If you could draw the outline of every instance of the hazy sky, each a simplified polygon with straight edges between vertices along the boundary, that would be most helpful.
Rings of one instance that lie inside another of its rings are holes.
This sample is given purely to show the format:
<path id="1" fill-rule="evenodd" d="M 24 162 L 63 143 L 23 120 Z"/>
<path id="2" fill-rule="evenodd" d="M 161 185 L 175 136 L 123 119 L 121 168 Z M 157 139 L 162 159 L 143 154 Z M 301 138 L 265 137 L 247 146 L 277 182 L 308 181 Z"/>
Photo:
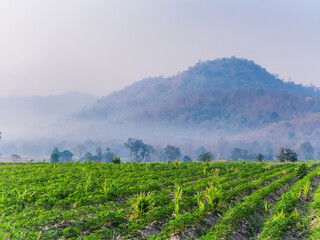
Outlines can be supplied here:
<path id="1" fill-rule="evenodd" d="M 293 81 L 305 84 L 313 84 L 320 87 L 320 0 L 222 0 L 218 1 L 210 0 L 116 0 L 112 1 L 100 0 L 1 0 L 0 8 L 0 96 L 13 95 L 17 96 L 57 94 L 73 90 L 103 96 L 148 76 L 171 75 L 184 70 L 198 61 L 233 56 L 248 58 L 263 66 L 272 73 L 277 73 L 286 80 L 291 77 Z"/>

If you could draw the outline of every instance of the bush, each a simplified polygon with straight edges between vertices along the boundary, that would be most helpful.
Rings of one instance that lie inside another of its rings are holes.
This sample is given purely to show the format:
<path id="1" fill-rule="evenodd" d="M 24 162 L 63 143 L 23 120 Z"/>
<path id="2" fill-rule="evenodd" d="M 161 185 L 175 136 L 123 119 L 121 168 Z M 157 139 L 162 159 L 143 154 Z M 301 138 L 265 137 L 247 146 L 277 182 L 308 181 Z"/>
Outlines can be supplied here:
<path id="1" fill-rule="evenodd" d="M 79 236 L 80 232 L 77 228 L 68 227 L 64 229 L 63 234 L 65 237 L 70 238 Z"/>
<path id="2" fill-rule="evenodd" d="M 298 174 L 299 179 L 301 179 L 305 176 L 307 175 L 308 169 L 306 164 L 304 163 L 300 165 L 297 171 L 297 176 Z"/>
<path id="3" fill-rule="evenodd" d="M 112 158 L 112 163 L 115 164 L 120 164 L 121 162 L 120 158 L 114 158 L 113 160 Z"/>

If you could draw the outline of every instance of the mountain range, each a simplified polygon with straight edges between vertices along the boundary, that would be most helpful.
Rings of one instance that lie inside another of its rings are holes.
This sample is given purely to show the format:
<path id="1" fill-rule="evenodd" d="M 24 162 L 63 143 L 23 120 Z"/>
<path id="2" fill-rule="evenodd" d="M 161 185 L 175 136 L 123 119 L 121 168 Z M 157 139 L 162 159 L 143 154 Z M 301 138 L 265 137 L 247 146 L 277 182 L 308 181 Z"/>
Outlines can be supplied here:
<path id="1" fill-rule="evenodd" d="M 130 123 L 160 125 L 170 127 L 179 127 L 233 130 L 237 133 L 247 130 L 252 130 L 264 128 L 274 123 L 279 123 L 283 121 L 290 121 L 320 112 L 320 90 L 313 86 L 304 86 L 290 82 L 285 82 L 252 61 L 232 57 L 197 63 L 196 65 L 181 73 L 170 77 L 158 77 L 144 79 L 106 97 L 100 99 L 93 105 L 80 112 L 78 116 L 83 119 L 91 119 L 108 122 L 125 124 Z"/>
<path id="2" fill-rule="evenodd" d="M 311 142 L 316 151 L 320 151 L 320 90 L 313 86 L 305 86 L 291 82 L 286 82 L 250 60 L 232 57 L 200 62 L 180 73 L 169 77 L 158 77 L 146 78 L 100 99 L 90 95 L 73 92 L 55 96 L 33 97 L 0 97 L 0 107 L 2 114 L 0 122 L 3 139 L 0 142 L 0 149 L 3 154 L 17 153 L 22 154 L 49 154 L 56 145 L 62 149 L 72 149 L 75 145 L 86 142 L 86 146 L 93 151 L 98 146 L 115 146 L 119 152 L 124 152 L 123 142 L 130 137 L 141 139 L 156 146 L 177 145 L 187 154 L 202 145 L 221 156 L 227 156 L 234 147 L 243 147 L 254 153 L 258 151 L 270 155 L 270 149 L 277 150 L 281 145 L 298 149 L 301 143 L 307 141 Z"/>

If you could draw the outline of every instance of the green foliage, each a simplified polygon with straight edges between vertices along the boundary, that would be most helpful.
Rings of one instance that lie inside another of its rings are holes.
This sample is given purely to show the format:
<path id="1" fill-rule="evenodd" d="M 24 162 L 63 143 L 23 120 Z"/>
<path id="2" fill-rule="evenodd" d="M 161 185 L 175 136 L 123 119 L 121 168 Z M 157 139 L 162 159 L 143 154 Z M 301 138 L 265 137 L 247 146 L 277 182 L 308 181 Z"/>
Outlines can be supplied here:
<path id="1" fill-rule="evenodd" d="M 142 192 L 138 195 L 137 195 L 133 201 L 133 206 L 132 204 L 133 210 L 134 217 L 135 216 L 140 218 L 142 217 L 151 209 L 152 205 L 152 194 L 150 193 L 145 194 L 144 191 L 142 194 Z"/>
<path id="2" fill-rule="evenodd" d="M 303 163 L 301 164 L 300 164 L 297 171 L 297 176 L 300 178 L 298 179 L 302 179 L 305 175 L 306 176 L 308 171 L 307 164 Z"/>
<path id="3" fill-rule="evenodd" d="M 175 204 L 174 209 L 175 217 L 178 217 L 179 216 L 180 202 L 181 198 L 182 200 L 182 195 L 183 191 L 181 187 L 182 186 L 180 186 L 176 184 L 175 187 L 173 195 L 174 195 L 174 202 Z"/>
<path id="4" fill-rule="evenodd" d="M 197 195 L 196 196 L 199 209 L 200 212 L 204 211 L 204 208 L 205 206 L 202 200 L 203 200 L 203 194 L 201 192 L 197 192 Z"/>
<path id="5" fill-rule="evenodd" d="M 211 186 L 207 188 L 205 192 L 205 196 L 211 209 L 216 210 L 220 205 L 222 198 L 222 186 L 220 185 L 216 186 L 212 185 Z"/>
<path id="6" fill-rule="evenodd" d="M 114 158 L 113 160 L 112 158 L 112 163 L 115 164 L 120 164 L 121 162 L 120 158 Z"/>
<path id="7" fill-rule="evenodd" d="M 310 186 L 311 185 L 311 181 L 309 180 L 308 180 L 303 184 L 302 189 L 304 194 L 305 200 L 309 201 L 307 200 L 309 200 L 311 196 L 312 190 Z"/>
<path id="8" fill-rule="evenodd" d="M 297 164 L 281 164 L 271 165 L 261 164 L 221 163 L 205 164 L 197 163 L 191 164 L 179 163 L 178 169 L 172 164 L 157 163 L 147 164 L 69 164 L 65 163 L 53 164 L 36 163 L 31 165 L 20 163 L 7 165 L 0 162 L 0 230 L 0 239 L 37 239 L 40 233 L 40 239 L 109 239 L 121 237 L 127 239 L 167 239 L 174 234 L 183 234 L 186 229 L 194 229 L 196 233 L 211 232 L 208 225 L 202 225 L 208 217 L 219 216 L 216 225 L 228 229 L 234 229 L 256 210 L 263 207 L 263 202 L 268 195 L 284 186 L 286 182 L 295 180 Z M 287 208 L 283 207 L 285 214 L 291 209 L 287 216 L 294 221 L 294 207 Z M 294 199 L 289 197 L 285 199 L 288 206 Z M 238 202 L 238 197 L 252 193 Z M 299 192 L 302 188 L 303 184 L 299 184 Z M 217 233 L 221 233 L 221 228 L 217 228 Z M 305 177 L 312 181 L 309 175 Z M 151 231 L 146 231 L 151 226 Z M 228 209 L 222 206 L 230 206 Z"/>

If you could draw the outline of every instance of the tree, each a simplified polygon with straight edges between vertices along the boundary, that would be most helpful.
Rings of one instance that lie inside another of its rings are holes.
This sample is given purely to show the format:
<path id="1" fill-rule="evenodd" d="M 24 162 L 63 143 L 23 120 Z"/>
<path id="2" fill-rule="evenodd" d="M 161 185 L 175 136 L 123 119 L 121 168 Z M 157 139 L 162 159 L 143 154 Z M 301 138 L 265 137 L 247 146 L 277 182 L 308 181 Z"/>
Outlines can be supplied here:
<path id="1" fill-rule="evenodd" d="M 296 153 L 292 150 L 288 148 L 281 147 L 277 156 L 276 156 L 279 161 L 282 162 L 296 162 L 298 159 L 297 160 L 298 154 Z"/>
<path id="2" fill-rule="evenodd" d="M 11 154 L 11 157 L 12 161 L 16 163 L 17 162 L 19 161 L 17 160 L 21 160 L 21 157 L 19 155 L 15 154 Z"/>
<path id="3" fill-rule="evenodd" d="M 241 159 L 241 149 L 239 148 L 234 148 L 231 152 L 231 159 L 238 160 L 236 159 Z"/>
<path id="4" fill-rule="evenodd" d="M 138 139 L 130 138 L 124 144 L 124 146 L 128 148 L 130 152 L 130 160 L 133 161 L 133 160 L 139 162 L 145 161 L 149 161 L 151 156 L 151 154 L 154 150 L 154 148 L 150 145 L 143 143 L 143 141 Z"/>
<path id="5" fill-rule="evenodd" d="M 196 151 L 196 158 L 198 158 L 202 153 L 206 152 L 206 150 L 204 146 L 200 146 Z"/>
<path id="6" fill-rule="evenodd" d="M 164 148 L 165 154 L 168 160 L 174 160 L 180 157 L 181 153 L 180 149 L 177 147 L 171 145 L 167 145 L 165 149 Z"/>
<path id="7" fill-rule="evenodd" d="M 100 161 L 102 161 L 103 157 L 102 150 L 99 146 L 97 149 L 96 147 L 96 153 L 95 160 Z"/>
<path id="8" fill-rule="evenodd" d="M 107 148 L 105 154 L 104 152 L 103 158 L 106 163 L 110 163 L 112 162 L 112 158 L 113 159 L 116 157 L 114 153 L 112 152 L 111 152 L 110 148 Z"/>
<path id="9" fill-rule="evenodd" d="M 121 162 L 120 158 L 114 158 L 113 160 L 112 158 L 112 163 L 115 164 L 120 164 Z"/>
<path id="10" fill-rule="evenodd" d="M 82 144 L 77 145 L 74 149 L 73 148 L 74 152 L 76 152 L 80 155 L 78 155 L 81 160 L 82 156 L 82 153 L 86 151 L 86 146 Z"/>
<path id="11" fill-rule="evenodd" d="M 63 162 L 67 162 L 73 157 L 73 153 L 72 153 L 68 150 L 64 150 L 64 151 L 59 153 L 59 157 L 62 163 Z"/>
<path id="12" fill-rule="evenodd" d="M 214 156 L 213 153 L 209 152 L 205 152 L 203 153 L 199 156 L 198 161 L 203 162 L 214 160 Z"/>
<path id="13" fill-rule="evenodd" d="M 187 155 L 183 157 L 183 162 L 186 163 L 191 163 L 192 161 L 192 159 L 188 156 Z"/>
<path id="14" fill-rule="evenodd" d="M 300 147 L 299 152 L 301 156 L 301 158 L 306 160 L 307 159 L 309 160 L 314 158 L 314 150 L 310 142 L 306 142 L 302 143 Z"/>
<path id="15" fill-rule="evenodd" d="M 258 162 L 262 162 L 263 159 L 263 155 L 260 153 L 256 155 L 256 161 Z"/>
<path id="16" fill-rule="evenodd" d="M 58 163 L 59 161 L 60 153 L 58 149 L 56 147 L 52 152 L 50 158 L 51 163 Z"/>
<path id="17" fill-rule="evenodd" d="M 248 151 L 247 149 L 234 148 L 231 152 L 231 159 L 236 159 L 234 160 L 243 159 L 249 159 L 251 158 L 252 160 L 252 157 L 249 156 Z"/>
<path id="18" fill-rule="evenodd" d="M 84 155 L 83 160 L 84 160 L 88 162 L 90 162 L 94 160 L 94 155 L 93 157 L 92 153 L 88 152 Z"/>

